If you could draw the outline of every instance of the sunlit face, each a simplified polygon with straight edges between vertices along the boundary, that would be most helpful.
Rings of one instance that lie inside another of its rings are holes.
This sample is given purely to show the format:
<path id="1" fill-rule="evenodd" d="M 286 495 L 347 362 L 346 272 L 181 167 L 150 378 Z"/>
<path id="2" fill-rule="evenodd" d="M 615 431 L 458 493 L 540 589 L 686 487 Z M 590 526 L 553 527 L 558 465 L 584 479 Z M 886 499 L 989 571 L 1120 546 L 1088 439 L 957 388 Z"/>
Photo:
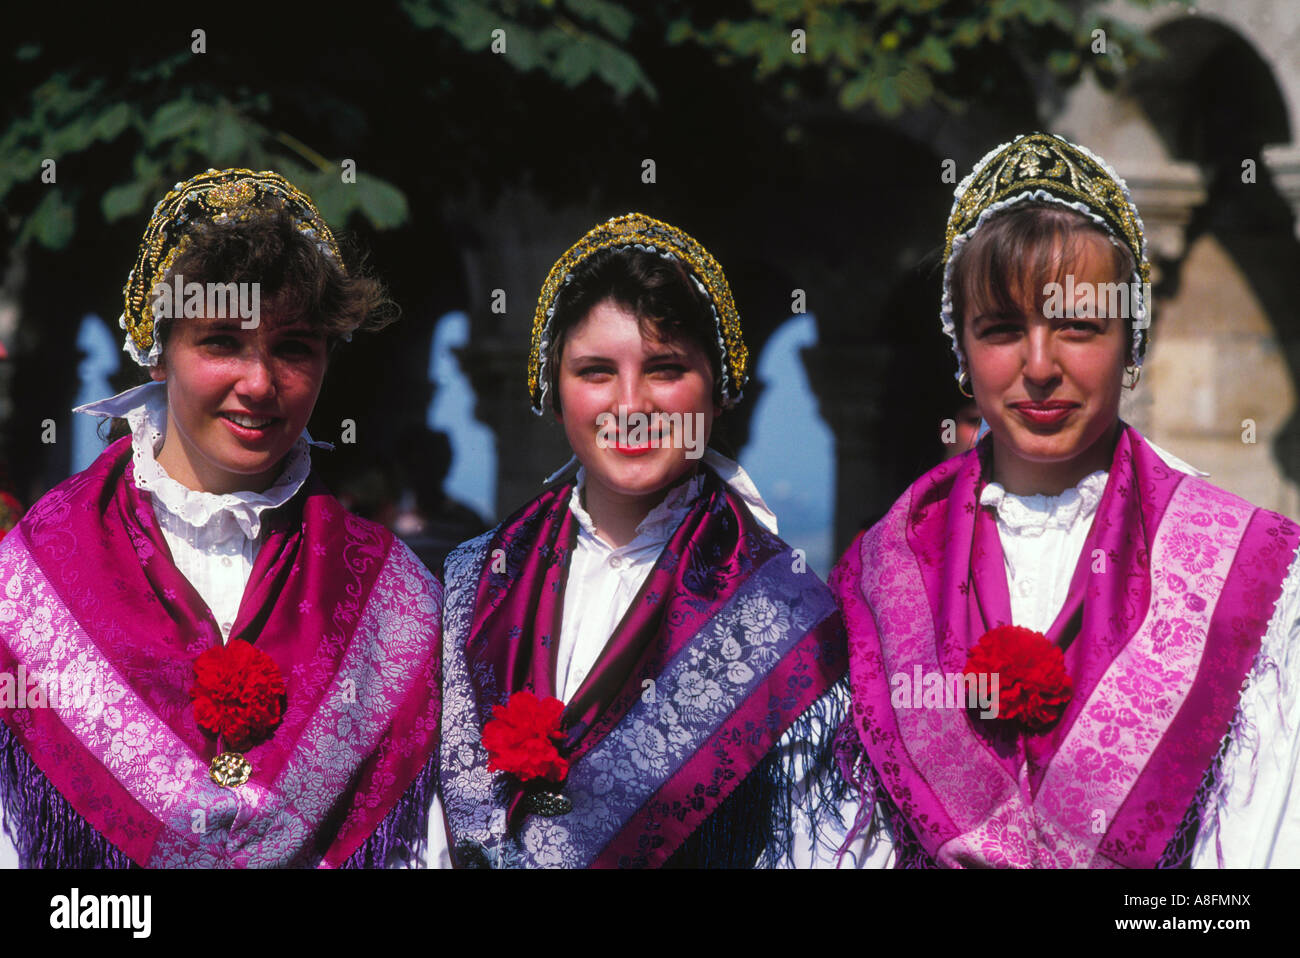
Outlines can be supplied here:
<path id="1" fill-rule="evenodd" d="M 597 304 L 567 335 L 558 365 L 557 388 L 562 412 L 557 414 L 573 451 L 586 469 L 588 499 L 595 495 L 605 501 L 634 502 L 647 513 L 675 483 L 695 470 L 719 409 L 713 404 L 714 380 L 709 359 L 700 346 L 683 338 L 661 343 L 642 336 L 636 316 L 609 300 Z M 641 438 L 631 431 L 623 437 L 602 428 L 602 412 L 617 418 L 623 406 L 630 422 L 634 413 L 650 418 L 656 413 L 670 414 Z"/>
<path id="2" fill-rule="evenodd" d="M 254 329 L 242 329 L 237 319 L 177 319 L 165 347 L 162 365 L 150 371 L 154 379 L 167 382 L 168 416 L 166 438 L 157 460 L 173 478 L 192 489 L 218 494 L 240 491 L 263 491 L 275 481 L 284 457 L 305 428 L 318 396 L 327 364 L 326 342 L 321 332 L 301 319 L 282 320 L 273 310 L 262 309 L 262 322 Z"/>
<path id="3" fill-rule="evenodd" d="M 1038 304 L 1043 300 L 1029 280 L 1014 298 L 1020 307 L 1012 315 L 998 314 L 976 290 L 965 314 L 962 341 L 976 402 L 993 435 L 995 479 L 1017 494 L 1058 494 L 1097 469 L 1109 469 L 1126 359 L 1127 329 L 1123 316 L 1047 318 Z M 1060 273 L 1074 275 L 1076 304 L 1082 299 L 1085 284 L 1117 283 L 1108 242 L 1100 235 L 1086 234 L 1068 246 L 1070 258 Z"/>

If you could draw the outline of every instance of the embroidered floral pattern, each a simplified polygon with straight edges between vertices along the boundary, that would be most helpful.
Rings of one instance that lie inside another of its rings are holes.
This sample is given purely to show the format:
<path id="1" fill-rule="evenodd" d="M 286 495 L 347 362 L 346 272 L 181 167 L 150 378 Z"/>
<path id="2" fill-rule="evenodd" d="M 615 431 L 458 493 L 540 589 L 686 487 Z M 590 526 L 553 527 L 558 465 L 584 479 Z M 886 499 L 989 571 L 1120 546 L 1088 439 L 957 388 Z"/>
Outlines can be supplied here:
<path id="1" fill-rule="evenodd" d="M 1200 482 L 1186 481 L 1177 486 L 1152 546 L 1149 565 L 1156 580 L 1144 620 L 1133 627 L 1132 637 L 1090 690 L 1036 788 L 1033 804 L 1026 804 L 1027 784 L 1016 780 L 991 752 L 969 736 L 961 710 L 892 709 L 882 716 L 864 712 L 857 723 L 863 740 L 879 742 L 878 769 L 905 817 L 913 814 L 898 777 L 904 763 L 923 770 L 957 833 L 939 848 L 939 860 L 946 864 L 1108 866 L 1114 850 L 1102 845 L 1107 830 L 1172 723 L 1198 671 L 1215 605 L 1205 597 L 1219 597 L 1253 507 Z M 884 648 L 863 632 L 850 631 L 851 668 L 855 685 L 872 688 L 903 666 L 946 671 L 934 654 L 934 614 L 925 587 L 942 567 L 942 558 L 907 549 L 909 502 L 905 499 L 860 542 L 863 561 L 855 582 L 836 585 L 850 622 L 872 616 L 890 643 Z M 914 754 L 890 761 L 903 747 Z"/>
<path id="2" fill-rule="evenodd" d="M 1194 609 L 1173 590 L 1173 594 L 1155 593 L 1144 623 L 1092 693 L 1090 707 L 1082 713 L 1059 750 L 1044 779 L 1041 790 L 1047 792 L 1071 781 L 1082 785 L 1088 795 L 1088 804 L 1072 807 L 1062 802 L 1056 821 L 1076 835 L 1092 835 L 1087 818 L 1098 808 L 1109 822 L 1127 796 L 1151 752 L 1163 736 L 1196 674 L 1213 609 L 1202 600 Z M 1215 508 L 1213 489 L 1186 482 L 1171 501 L 1166 521 L 1173 533 L 1157 537 L 1152 548 L 1152 565 L 1203 594 L 1219 596 L 1249 513 L 1245 504 Z M 1195 515 L 1208 518 L 1215 511 L 1237 513 L 1235 524 L 1222 524 L 1206 533 L 1189 532 Z M 1105 743 L 1108 755 L 1102 758 L 1093 743 Z M 1170 642 L 1172 635 L 1185 637 L 1182 641 Z"/>
<path id="3" fill-rule="evenodd" d="M 4 541 L 5 564 L 15 570 L 4 591 L 24 627 L 9 633 L 13 653 L 32 668 L 64 675 L 64 681 L 97 690 L 84 707 L 63 707 L 59 718 L 96 758 L 106 766 L 149 814 L 166 824 L 149 863 L 152 867 L 273 867 L 314 863 L 321 852 L 316 843 L 318 829 L 355 784 L 354 775 L 387 733 L 396 709 L 417 683 L 424 682 L 433 646 L 429 637 L 440 634 L 437 607 L 440 587 L 404 544 L 395 542 L 386 567 L 375 583 L 341 666 L 271 791 L 250 782 L 235 795 L 210 781 L 207 766 L 151 711 L 96 649 L 25 551 L 16 551 L 17 535 Z M 351 724 L 346 737 L 332 734 L 346 712 Z M 354 681 L 356 705 L 341 687 L 346 678 Z M 193 814 L 202 809 L 205 829 L 195 832 Z M 63 651 L 61 658 L 54 657 L 56 633 Z"/>
<path id="4" fill-rule="evenodd" d="M 518 864 L 528 867 L 580 867 L 590 863 L 631 817 L 711 736 L 723 721 L 751 694 L 770 667 L 751 667 L 757 649 L 771 648 L 777 661 L 833 608 L 830 594 L 820 589 L 799 593 L 779 578 L 787 563 L 774 561 L 751 575 L 729 607 L 718 613 L 657 677 L 654 701 L 639 700 L 611 732 L 570 768 L 565 791 L 575 810 L 559 820 L 530 816 L 525 819 L 517 849 L 481 814 L 482 805 L 498 794 L 484 773 L 487 756 L 471 731 L 482 727 L 464 652 L 477 584 L 493 536 L 489 533 L 462 546 L 447 559 L 448 594 L 444 615 L 443 725 L 456 749 L 443 748 L 442 761 L 444 807 L 457 846 L 479 845 L 495 865 Z M 787 625 L 781 636 L 772 632 L 778 622 Z M 796 602 L 784 599 L 794 591 Z"/>

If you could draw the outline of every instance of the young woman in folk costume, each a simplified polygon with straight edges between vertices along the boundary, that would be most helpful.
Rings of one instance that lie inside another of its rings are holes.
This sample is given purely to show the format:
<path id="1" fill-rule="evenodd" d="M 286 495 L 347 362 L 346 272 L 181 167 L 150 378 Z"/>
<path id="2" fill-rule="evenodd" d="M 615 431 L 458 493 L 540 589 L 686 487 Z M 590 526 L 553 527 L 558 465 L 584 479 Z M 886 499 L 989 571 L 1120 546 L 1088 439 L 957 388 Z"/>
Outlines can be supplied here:
<path id="1" fill-rule="evenodd" d="M 562 425 L 580 468 L 483 536 L 459 547 L 445 565 L 443 744 L 440 793 L 446 825 L 446 863 L 464 867 L 614 867 L 790 865 L 832 861 L 843 830 L 819 839 L 819 825 L 834 829 L 830 745 L 845 704 L 843 632 L 830 592 L 777 535 L 775 519 L 740 466 L 705 447 L 715 416 L 739 400 L 748 369 L 739 320 L 723 271 L 710 254 L 686 233 L 643 215 L 629 214 L 596 226 L 555 264 L 542 289 L 534 323 L 528 381 L 535 413 L 551 412 Z"/>
<path id="2" fill-rule="evenodd" d="M 155 209 L 125 291 L 126 348 L 152 381 L 78 411 L 126 420 L 132 434 L 112 443 L 94 463 L 41 498 L 0 546 L 0 674 L 38 676 L 51 695 L 0 709 L 0 793 L 4 822 L 0 856 L 23 866 L 171 867 L 366 866 L 413 863 L 424 833 L 435 764 L 441 585 L 388 530 L 345 513 L 311 468 L 306 428 L 334 345 L 357 329 L 382 326 L 378 283 L 346 269 L 332 234 L 309 199 L 274 172 L 210 171 L 175 186 Z M 227 283 L 228 303 L 191 295 Z"/>
<path id="3" fill-rule="evenodd" d="M 976 448 L 920 477 L 878 524 L 855 541 L 831 577 L 849 632 L 854 712 L 840 739 L 842 764 L 874 806 L 873 829 L 892 845 L 895 865 L 1074 867 L 1264 866 L 1300 864 L 1300 796 L 1294 790 L 1300 723 L 1295 666 L 1300 650 L 1300 579 L 1295 558 L 1300 531 L 1288 520 L 1216 488 L 1118 418 L 1121 389 L 1135 382 L 1147 343 L 1148 265 L 1141 221 L 1124 183 L 1094 154 L 1053 135 L 1033 134 L 990 152 L 958 188 L 947 230 L 942 320 L 989 431 Z"/>

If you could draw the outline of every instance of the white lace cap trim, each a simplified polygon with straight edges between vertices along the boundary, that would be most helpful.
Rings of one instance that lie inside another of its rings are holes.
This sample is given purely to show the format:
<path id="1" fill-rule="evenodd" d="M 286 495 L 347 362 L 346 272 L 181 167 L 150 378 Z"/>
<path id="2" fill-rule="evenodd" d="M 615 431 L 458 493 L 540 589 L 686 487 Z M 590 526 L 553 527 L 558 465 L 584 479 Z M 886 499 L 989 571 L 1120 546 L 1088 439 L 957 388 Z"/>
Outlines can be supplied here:
<path id="1" fill-rule="evenodd" d="M 196 528 L 209 527 L 218 514 L 229 514 L 245 538 L 256 539 L 260 532 L 263 512 L 286 504 L 303 485 L 311 470 L 309 444 L 333 449 L 330 444 L 313 441 L 305 430 L 286 456 L 282 473 L 265 492 L 240 492 L 218 495 L 190 489 L 169 476 L 155 458 L 165 438 L 167 415 L 166 390 L 164 382 L 152 382 L 127 390 L 113 397 L 77 407 L 72 411 L 103 417 L 125 419 L 131 428 L 135 485 L 148 492 L 170 513 Z"/>
<path id="2" fill-rule="evenodd" d="M 143 352 L 137 347 L 129 333 L 124 338 L 123 351 L 127 352 L 138 365 L 145 368 L 151 368 L 158 365 L 161 354 L 161 344 L 157 335 L 159 322 L 155 319 L 155 325 L 153 342 L 148 352 Z M 127 330 L 126 314 L 122 313 L 119 318 L 119 325 L 122 330 Z"/>

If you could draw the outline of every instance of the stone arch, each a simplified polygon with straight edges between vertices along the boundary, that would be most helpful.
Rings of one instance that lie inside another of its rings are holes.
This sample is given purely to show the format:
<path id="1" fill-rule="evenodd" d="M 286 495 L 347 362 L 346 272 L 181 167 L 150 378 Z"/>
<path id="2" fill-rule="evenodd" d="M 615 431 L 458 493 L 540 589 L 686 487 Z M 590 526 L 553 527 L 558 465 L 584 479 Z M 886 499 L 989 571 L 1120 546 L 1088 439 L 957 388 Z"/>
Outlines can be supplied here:
<path id="1" fill-rule="evenodd" d="M 1211 16 L 1183 16 L 1160 24 L 1150 31 L 1150 36 L 1168 52 L 1163 58 L 1145 62 L 1135 69 L 1128 81 L 1129 94 L 1138 100 L 1170 154 L 1175 160 L 1187 160 L 1203 165 L 1237 160 L 1262 150 L 1265 145 L 1289 144 L 1293 137 L 1293 111 L 1272 67 L 1246 37 L 1231 25 Z"/>
<path id="2" fill-rule="evenodd" d="M 1144 424 L 1151 434 L 1212 473 L 1214 481 L 1261 505 L 1294 515 L 1300 514 L 1300 423 L 1296 385 L 1300 380 L 1300 313 L 1294 299 L 1294 277 L 1300 269 L 1295 210 L 1299 198 L 1288 184 L 1288 154 L 1294 155 L 1297 105 L 1294 70 L 1275 69 L 1261 40 L 1275 42 L 1238 10 L 1171 18 L 1153 27 L 1150 35 L 1170 52 L 1163 59 L 1143 65 L 1129 79 L 1126 92 L 1139 104 L 1171 160 L 1195 165 L 1204 188 L 1199 202 L 1191 207 L 1178 251 L 1160 261 L 1154 344 L 1147 375 L 1151 393 Z"/>

